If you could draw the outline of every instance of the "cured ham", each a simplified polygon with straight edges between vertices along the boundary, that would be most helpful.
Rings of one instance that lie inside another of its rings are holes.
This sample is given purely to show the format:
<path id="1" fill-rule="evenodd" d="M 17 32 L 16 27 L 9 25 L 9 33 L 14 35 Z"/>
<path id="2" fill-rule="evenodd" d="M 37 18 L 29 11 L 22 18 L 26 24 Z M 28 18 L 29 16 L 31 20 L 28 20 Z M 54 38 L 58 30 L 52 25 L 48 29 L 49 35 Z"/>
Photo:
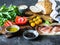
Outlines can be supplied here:
<path id="1" fill-rule="evenodd" d="M 60 26 L 57 26 L 53 28 L 52 31 L 53 32 L 55 32 L 55 35 L 60 34 Z"/>
<path id="2" fill-rule="evenodd" d="M 53 27 L 43 27 L 43 29 L 42 27 L 40 31 L 44 34 L 46 34 L 50 33 L 50 32 L 52 28 Z"/>
<path id="3" fill-rule="evenodd" d="M 60 26 L 45 26 L 41 27 L 38 27 L 38 30 L 37 31 L 44 35 L 53 35 L 60 34 Z"/>

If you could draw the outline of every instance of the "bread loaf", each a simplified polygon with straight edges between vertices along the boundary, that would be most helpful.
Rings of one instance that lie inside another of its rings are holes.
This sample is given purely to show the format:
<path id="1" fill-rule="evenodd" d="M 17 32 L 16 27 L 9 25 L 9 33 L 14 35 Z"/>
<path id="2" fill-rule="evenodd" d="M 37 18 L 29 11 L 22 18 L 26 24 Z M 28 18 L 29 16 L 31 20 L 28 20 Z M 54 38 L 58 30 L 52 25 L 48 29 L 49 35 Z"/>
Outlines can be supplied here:
<path id="1" fill-rule="evenodd" d="M 52 5 L 50 1 L 49 0 L 46 0 L 38 2 L 35 6 L 39 8 L 41 7 L 43 15 L 44 14 L 50 14 L 52 11 Z"/>
<path id="2" fill-rule="evenodd" d="M 41 1 L 37 2 L 35 6 L 30 6 L 30 9 L 31 11 L 36 13 L 41 12 L 44 14 L 50 14 L 52 11 L 52 5 L 50 1 L 48 0 L 41 0 L 43 1 L 39 0 Z"/>

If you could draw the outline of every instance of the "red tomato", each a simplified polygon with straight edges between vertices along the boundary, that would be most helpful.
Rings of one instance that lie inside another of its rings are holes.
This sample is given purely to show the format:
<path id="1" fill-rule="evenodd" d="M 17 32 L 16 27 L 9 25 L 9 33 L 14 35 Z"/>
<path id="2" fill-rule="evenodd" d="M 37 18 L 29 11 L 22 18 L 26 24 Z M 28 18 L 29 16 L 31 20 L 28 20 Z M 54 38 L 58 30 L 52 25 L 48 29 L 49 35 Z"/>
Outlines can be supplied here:
<path id="1" fill-rule="evenodd" d="M 7 20 L 4 24 L 4 26 L 8 27 L 7 26 L 13 25 L 13 22 L 12 22 L 8 20 L 8 22 Z"/>
<path id="2" fill-rule="evenodd" d="M 16 16 L 15 23 L 19 25 L 22 25 L 27 23 L 27 18 L 25 17 Z"/>

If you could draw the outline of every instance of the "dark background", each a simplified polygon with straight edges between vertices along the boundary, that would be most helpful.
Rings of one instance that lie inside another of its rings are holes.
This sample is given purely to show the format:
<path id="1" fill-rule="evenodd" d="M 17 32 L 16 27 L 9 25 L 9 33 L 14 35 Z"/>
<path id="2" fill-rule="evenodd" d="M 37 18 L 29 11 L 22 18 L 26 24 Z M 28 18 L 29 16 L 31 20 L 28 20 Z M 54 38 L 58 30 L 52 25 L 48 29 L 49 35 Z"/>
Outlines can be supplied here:
<path id="1" fill-rule="evenodd" d="M 25 40 L 22 36 L 9 38 L 6 38 L 5 35 L 0 35 L 0 45 L 60 45 L 60 36 L 38 36 L 40 37 L 35 40 L 32 40 L 28 41 L 30 40 Z M 38 1 L 36 0 L 0 0 L 0 6 L 3 6 L 1 5 L 6 4 L 8 6 L 11 4 L 19 6 L 18 5 L 24 4 L 29 5 L 27 6 L 33 5 Z"/>
<path id="2" fill-rule="evenodd" d="M 4 4 L 6 4 L 8 6 L 11 4 L 19 6 L 17 5 L 23 5 L 24 4 L 30 6 L 30 5 L 34 5 L 37 1 L 38 0 L 0 0 L 0 6 Z"/>

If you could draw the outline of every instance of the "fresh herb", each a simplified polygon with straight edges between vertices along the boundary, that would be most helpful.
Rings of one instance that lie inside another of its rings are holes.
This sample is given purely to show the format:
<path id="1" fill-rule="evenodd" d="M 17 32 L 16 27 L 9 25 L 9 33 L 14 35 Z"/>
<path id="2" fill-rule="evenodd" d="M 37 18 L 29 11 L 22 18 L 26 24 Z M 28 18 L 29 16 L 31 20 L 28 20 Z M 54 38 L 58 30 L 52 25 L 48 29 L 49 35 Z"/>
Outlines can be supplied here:
<path id="1" fill-rule="evenodd" d="M 3 25 L 6 20 L 10 20 L 14 21 L 14 20 L 16 16 L 16 15 L 20 15 L 20 13 L 17 6 L 11 5 L 8 7 L 5 6 L 7 5 L 2 5 L 0 8 L 0 26 L 4 26 Z"/>
<path id="2" fill-rule="evenodd" d="M 50 23 L 47 19 L 45 22 L 45 24 L 50 25 Z"/>

